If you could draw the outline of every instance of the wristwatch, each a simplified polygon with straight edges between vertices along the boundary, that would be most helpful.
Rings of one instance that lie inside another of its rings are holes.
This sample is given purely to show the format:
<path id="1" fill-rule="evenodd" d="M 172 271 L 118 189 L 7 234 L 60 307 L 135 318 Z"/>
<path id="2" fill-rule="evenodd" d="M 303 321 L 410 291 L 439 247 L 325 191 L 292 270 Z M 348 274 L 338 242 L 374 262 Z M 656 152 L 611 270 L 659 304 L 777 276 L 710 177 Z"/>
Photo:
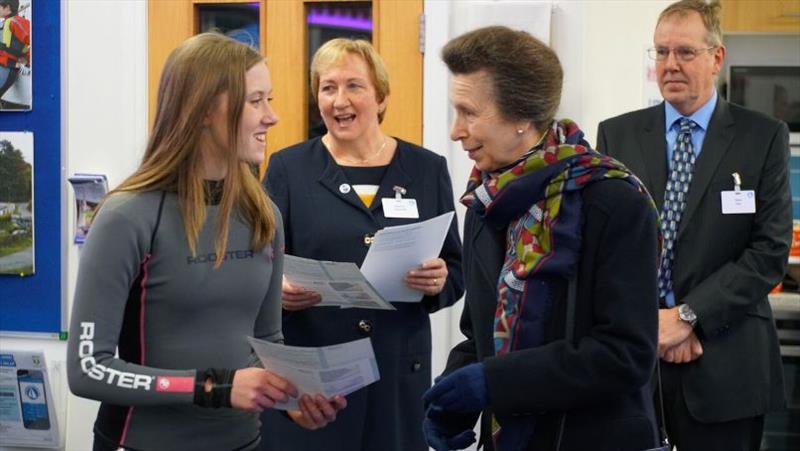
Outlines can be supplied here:
<path id="1" fill-rule="evenodd" d="M 688 304 L 682 304 L 678 306 L 678 311 L 679 319 L 683 321 L 688 323 L 690 326 L 694 328 L 697 322 L 697 317 L 695 313 Z"/>

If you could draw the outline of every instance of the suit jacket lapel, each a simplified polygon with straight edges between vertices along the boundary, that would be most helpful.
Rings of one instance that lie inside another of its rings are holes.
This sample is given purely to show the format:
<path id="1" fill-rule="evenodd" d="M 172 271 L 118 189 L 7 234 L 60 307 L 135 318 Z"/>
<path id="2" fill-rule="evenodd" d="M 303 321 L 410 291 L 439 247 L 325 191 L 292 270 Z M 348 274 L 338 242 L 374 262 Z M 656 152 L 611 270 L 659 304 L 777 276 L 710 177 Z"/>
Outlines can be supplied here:
<path id="1" fill-rule="evenodd" d="M 325 166 L 318 181 L 320 183 L 335 195 L 354 207 L 369 214 L 365 206 L 354 190 L 353 190 L 340 167 L 335 162 L 323 145 L 319 141 L 318 145 L 322 147 L 323 157 Z M 342 192 L 342 186 L 347 185 L 346 192 Z"/>
<path id="2" fill-rule="evenodd" d="M 404 150 L 404 146 L 399 139 L 398 144 L 394 155 L 387 168 L 370 209 L 373 212 L 382 207 L 382 198 L 394 198 L 395 194 L 394 187 L 396 186 L 408 189 L 413 184 L 413 179 L 406 167 L 408 162 Z M 417 196 L 423 195 L 423 193 L 418 193 Z M 405 149 L 406 152 L 410 150 Z"/>
<path id="3" fill-rule="evenodd" d="M 727 103 L 720 98 L 718 100 L 702 145 L 702 151 L 696 162 L 687 198 L 687 203 L 680 222 L 678 233 L 678 238 L 690 222 L 692 216 L 696 211 L 706 193 L 709 184 L 717 170 L 733 139 L 734 133 L 734 120 L 729 111 Z"/>
<path id="4" fill-rule="evenodd" d="M 645 166 L 645 172 L 643 181 L 653 197 L 659 212 L 663 205 L 666 186 L 667 174 L 666 142 L 664 125 L 665 117 L 664 107 L 663 103 L 656 107 L 652 108 L 639 135 L 641 156 Z"/>

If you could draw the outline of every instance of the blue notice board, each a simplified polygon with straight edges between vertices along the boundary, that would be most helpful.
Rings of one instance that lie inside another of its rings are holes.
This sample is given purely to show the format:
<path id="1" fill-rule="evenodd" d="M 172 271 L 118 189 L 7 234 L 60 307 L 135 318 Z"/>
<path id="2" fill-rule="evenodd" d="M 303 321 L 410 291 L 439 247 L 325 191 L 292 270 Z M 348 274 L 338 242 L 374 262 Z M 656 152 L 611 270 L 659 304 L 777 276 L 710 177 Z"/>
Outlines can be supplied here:
<path id="1" fill-rule="evenodd" d="M 0 131 L 25 131 L 34 133 L 34 226 L 35 274 L 24 277 L 0 275 L 0 332 L 58 334 L 64 330 L 64 317 L 62 295 L 62 218 L 62 198 L 63 194 L 61 112 L 61 14 L 62 2 L 31 0 L 32 50 L 32 110 L 21 112 L 0 112 Z"/>

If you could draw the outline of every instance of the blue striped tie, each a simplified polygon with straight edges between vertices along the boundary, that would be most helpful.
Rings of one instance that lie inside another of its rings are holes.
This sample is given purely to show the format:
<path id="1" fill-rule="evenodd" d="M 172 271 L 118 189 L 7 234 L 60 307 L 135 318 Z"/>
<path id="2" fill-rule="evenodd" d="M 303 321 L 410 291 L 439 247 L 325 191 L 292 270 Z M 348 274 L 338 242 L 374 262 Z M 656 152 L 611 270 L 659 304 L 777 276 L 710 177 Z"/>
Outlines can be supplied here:
<path id="1" fill-rule="evenodd" d="M 685 206 L 696 158 L 691 139 L 692 130 L 696 125 L 693 121 L 687 118 L 681 118 L 679 126 L 679 132 L 673 148 L 672 165 L 666 187 L 665 198 L 660 218 L 663 235 L 663 248 L 659 270 L 658 283 L 659 297 L 666 300 L 666 294 L 672 290 L 672 266 L 675 256 L 674 248 L 678 229 Z"/>

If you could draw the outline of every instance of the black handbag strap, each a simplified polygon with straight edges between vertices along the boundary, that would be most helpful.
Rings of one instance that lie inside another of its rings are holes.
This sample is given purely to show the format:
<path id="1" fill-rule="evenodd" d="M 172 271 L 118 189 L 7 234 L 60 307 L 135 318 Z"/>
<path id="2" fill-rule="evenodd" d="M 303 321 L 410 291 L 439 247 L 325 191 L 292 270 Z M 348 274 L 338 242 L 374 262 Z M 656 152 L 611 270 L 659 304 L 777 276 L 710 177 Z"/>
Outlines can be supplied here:
<path id="1" fill-rule="evenodd" d="M 567 288 L 567 300 L 566 311 L 565 334 L 565 340 L 572 343 L 575 335 L 576 309 L 577 283 L 577 274 L 570 279 Z"/>
<path id="2" fill-rule="evenodd" d="M 574 339 L 576 318 L 577 274 L 568 282 L 566 302 L 565 339 L 567 342 L 572 343 Z M 656 370 L 658 395 L 658 402 L 660 413 L 660 419 L 658 426 L 662 446 L 658 448 L 654 448 L 653 451 L 664 451 L 672 449 L 666 432 L 661 376 L 660 359 L 657 359 L 657 366 Z M 563 412 L 561 416 L 555 451 L 560 451 L 566 422 L 567 413 Z"/>
<path id="3" fill-rule="evenodd" d="M 573 343 L 575 332 L 576 313 L 577 279 L 577 273 L 568 282 L 566 299 L 565 334 L 565 340 L 569 343 Z M 566 411 L 562 413 L 560 421 L 559 430 L 556 442 L 555 451 L 560 451 L 565 425 L 567 413 Z"/>
<path id="4" fill-rule="evenodd" d="M 657 365 L 656 370 L 657 380 L 658 402 L 660 414 L 660 420 L 658 423 L 658 427 L 662 446 L 671 449 L 669 440 L 667 435 L 663 396 L 660 363 L 660 358 L 657 358 Z"/>

